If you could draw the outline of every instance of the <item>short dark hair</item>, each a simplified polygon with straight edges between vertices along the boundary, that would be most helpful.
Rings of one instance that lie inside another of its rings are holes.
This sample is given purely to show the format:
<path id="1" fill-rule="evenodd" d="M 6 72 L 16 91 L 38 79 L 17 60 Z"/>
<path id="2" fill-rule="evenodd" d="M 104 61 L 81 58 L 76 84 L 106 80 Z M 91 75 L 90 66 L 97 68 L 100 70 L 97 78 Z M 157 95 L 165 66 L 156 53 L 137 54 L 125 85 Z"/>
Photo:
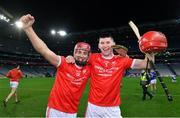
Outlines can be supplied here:
<path id="1" fill-rule="evenodd" d="M 104 38 L 109 37 L 114 41 L 114 39 L 111 33 L 106 33 L 108 32 L 104 33 L 100 33 L 98 38 L 98 42 L 100 38 Z"/>
<path id="2" fill-rule="evenodd" d="M 106 32 L 102 32 L 99 34 L 99 38 L 112 37 L 113 37 L 111 33 Z"/>

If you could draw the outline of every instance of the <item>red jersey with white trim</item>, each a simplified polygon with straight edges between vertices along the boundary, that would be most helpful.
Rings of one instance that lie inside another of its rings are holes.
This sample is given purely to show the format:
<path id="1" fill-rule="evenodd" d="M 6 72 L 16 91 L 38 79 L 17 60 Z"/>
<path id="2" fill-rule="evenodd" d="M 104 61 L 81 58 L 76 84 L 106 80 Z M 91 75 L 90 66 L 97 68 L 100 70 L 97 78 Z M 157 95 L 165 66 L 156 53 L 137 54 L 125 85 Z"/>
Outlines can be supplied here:
<path id="1" fill-rule="evenodd" d="M 56 77 L 55 81 L 50 94 L 48 102 L 48 106 L 57 110 L 68 113 L 77 113 L 78 106 L 79 104 L 80 98 L 82 95 L 89 77 L 90 77 L 90 68 L 89 66 L 85 66 L 81 68 L 79 68 L 74 64 L 70 64 L 66 63 L 65 58 L 61 56 L 60 59 L 60 66 L 57 68 Z"/>
<path id="2" fill-rule="evenodd" d="M 126 69 L 130 68 L 133 61 L 133 59 L 127 57 L 113 56 L 113 58 L 111 59 L 104 59 L 100 53 L 95 53 L 90 55 L 89 63 L 91 64 L 91 74 L 90 87 L 89 102 L 96 105 L 101 106 L 116 106 L 120 105 L 121 102 L 120 97 L 120 84 L 122 80 L 123 75 Z"/>
<path id="3" fill-rule="evenodd" d="M 16 68 L 15 68 L 11 70 L 5 75 L 9 78 L 10 78 L 10 81 L 15 81 L 19 82 L 20 80 L 23 76 L 23 75 L 22 71 Z"/>

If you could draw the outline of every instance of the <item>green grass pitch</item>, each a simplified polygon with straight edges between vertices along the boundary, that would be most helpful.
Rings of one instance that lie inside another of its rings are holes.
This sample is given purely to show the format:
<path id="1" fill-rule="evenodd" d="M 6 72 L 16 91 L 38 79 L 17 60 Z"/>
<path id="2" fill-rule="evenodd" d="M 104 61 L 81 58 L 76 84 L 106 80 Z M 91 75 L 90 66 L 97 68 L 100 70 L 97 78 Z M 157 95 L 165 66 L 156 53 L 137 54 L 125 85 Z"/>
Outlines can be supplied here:
<path id="1" fill-rule="evenodd" d="M 177 83 L 172 83 L 170 78 L 164 78 L 164 80 L 169 90 L 173 97 L 173 101 L 171 102 L 168 101 L 162 88 L 158 80 L 157 83 L 157 92 L 151 101 L 148 97 L 148 99 L 144 101 L 141 100 L 142 96 L 142 90 L 140 85 L 139 84 L 139 78 L 123 78 L 123 85 L 121 89 L 121 97 L 122 103 L 120 107 L 121 108 L 122 116 L 127 117 L 180 117 L 180 77 L 177 78 Z M 10 92 L 9 87 L 9 80 L 7 79 L 0 79 L 0 117 L 44 117 L 45 115 L 47 104 L 47 100 L 53 84 L 54 80 L 55 79 L 49 78 L 40 78 L 36 77 L 38 78 L 30 78 L 22 79 L 19 86 L 18 90 L 18 94 L 21 101 L 19 104 L 15 104 L 13 97 L 9 102 L 6 108 L 3 107 L 2 101 L 8 94 Z M 79 117 L 83 117 L 86 109 L 89 89 L 89 84 L 88 84 L 81 99 L 79 107 L 78 114 Z"/>

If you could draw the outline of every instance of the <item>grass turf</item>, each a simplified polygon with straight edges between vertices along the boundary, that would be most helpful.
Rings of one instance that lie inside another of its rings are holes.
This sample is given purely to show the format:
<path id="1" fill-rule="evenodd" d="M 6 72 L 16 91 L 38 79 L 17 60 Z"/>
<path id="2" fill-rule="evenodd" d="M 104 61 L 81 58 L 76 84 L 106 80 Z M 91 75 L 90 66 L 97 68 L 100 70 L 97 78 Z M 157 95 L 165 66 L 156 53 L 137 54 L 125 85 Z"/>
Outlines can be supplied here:
<path id="1" fill-rule="evenodd" d="M 142 89 L 140 85 L 139 84 L 139 78 L 123 78 L 123 85 L 121 89 L 121 97 L 122 103 L 120 107 L 121 107 L 122 116 L 127 117 L 180 117 L 180 77 L 177 78 L 177 83 L 172 83 L 170 78 L 165 78 L 164 80 L 169 90 L 173 97 L 173 101 L 171 102 L 168 101 L 163 89 L 162 88 L 158 80 L 157 83 L 157 92 L 151 101 L 148 97 L 145 101 L 141 101 L 142 95 Z M 3 107 L 2 101 L 9 93 L 10 92 L 9 87 L 9 80 L 7 79 L 0 79 L 0 98 L 1 102 L 0 107 L 0 117 L 44 117 L 45 115 L 47 104 L 47 100 L 54 81 L 54 79 L 50 78 L 37 78 L 39 77 L 31 79 L 31 78 L 22 79 L 19 86 L 18 91 L 19 97 L 21 101 L 19 104 L 15 104 L 13 97 L 8 103 L 6 108 Z M 83 117 L 86 109 L 89 89 L 89 84 L 88 84 L 81 99 L 79 107 L 78 114 L 79 117 Z"/>

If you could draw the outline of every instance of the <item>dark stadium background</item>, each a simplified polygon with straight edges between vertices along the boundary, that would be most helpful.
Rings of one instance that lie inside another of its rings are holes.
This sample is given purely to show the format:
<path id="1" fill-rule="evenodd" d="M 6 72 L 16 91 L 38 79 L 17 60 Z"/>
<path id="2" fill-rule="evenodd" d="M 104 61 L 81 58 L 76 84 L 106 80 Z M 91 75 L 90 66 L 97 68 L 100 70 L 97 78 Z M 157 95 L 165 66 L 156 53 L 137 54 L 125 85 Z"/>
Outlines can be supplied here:
<path id="1" fill-rule="evenodd" d="M 72 56 L 74 45 L 79 41 L 89 42 L 92 47 L 92 52 L 98 52 L 97 45 L 97 39 L 100 34 L 104 33 L 111 34 L 114 38 L 116 43 L 126 46 L 129 50 L 128 55 L 133 58 L 144 58 L 144 56 L 139 49 L 136 36 L 128 25 L 129 20 L 135 21 L 140 31 L 141 35 L 148 31 L 152 30 L 161 31 L 166 35 L 168 42 L 168 49 L 156 56 L 156 64 L 162 76 L 180 75 L 180 1 L 176 0 L 164 1 L 165 0 L 137 1 L 130 0 L 122 1 L 106 1 L 102 0 L 90 1 L 57 1 L 53 0 L 49 1 L 41 0 L 32 1 L 28 0 L 4 0 L 0 2 L 0 14 L 4 14 L 11 21 L 8 23 L 0 19 L 0 78 L 3 77 L 6 72 L 17 64 L 21 65 L 23 71 L 27 77 L 43 77 L 54 76 L 55 72 L 55 68 L 49 64 L 46 60 L 35 51 L 24 33 L 19 29 L 12 25 L 21 16 L 28 13 L 32 14 L 35 18 L 34 29 L 40 37 L 46 43 L 48 47 L 56 53 L 65 56 L 71 54 Z M 59 35 L 53 36 L 49 33 L 51 29 L 63 29 L 67 31 L 68 35 L 64 37 L 58 36 Z M 140 70 L 134 70 L 136 71 L 129 70 L 126 74 L 130 76 L 134 76 L 139 75 Z M 44 97 L 46 100 L 52 84 L 48 84 L 46 96 Z M 174 89 L 174 90 L 178 97 L 178 89 Z M 28 93 L 24 92 L 24 95 L 30 96 Z M 154 116 L 162 116 L 160 113 Z M 3 87 L 9 87 L 3 84 Z M 0 92 L 0 97 L 4 97 L 2 95 Z M 176 86 L 170 85 L 172 88 Z M 42 103 L 46 105 L 46 101 Z M 134 89 L 132 85 L 130 88 Z M 1 114 L 0 116 L 7 116 Z M 20 90 L 23 90 L 23 86 Z M 0 113 L 4 113 L 1 110 Z M 174 116 L 173 114 L 168 116 Z M 3 81 L 2 83 L 7 83 Z M 127 93 L 131 91 L 130 89 Z M 5 92 L 3 94 L 5 97 Z M 176 110 L 180 108 L 177 107 Z M 17 116 L 22 116 L 18 114 Z"/>
<path id="2" fill-rule="evenodd" d="M 128 25 L 128 22 L 131 20 L 135 22 L 139 28 L 141 35 L 148 31 L 153 30 L 159 31 L 163 32 L 166 36 L 168 40 L 168 49 L 163 53 L 158 55 L 156 62 L 175 63 L 180 61 L 179 51 L 180 53 L 180 21 L 179 17 L 180 5 L 179 1 L 150 1 L 146 2 L 124 1 L 120 3 L 115 2 L 101 1 L 70 1 L 63 1 L 60 3 L 56 3 L 59 2 L 54 0 L 50 1 L 26 1 L 22 0 L 18 1 L 10 1 L 6 0 L 1 2 L 0 7 L 0 13 L 5 14 L 10 20 L 9 24 L 1 20 L 0 21 L 0 53 L 1 57 L 0 60 L 1 64 L 5 63 L 9 64 L 18 63 L 22 65 L 40 65 L 45 66 L 49 64 L 38 54 L 34 50 L 24 33 L 20 30 L 15 27 L 10 25 L 16 21 L 21 16 L 28 13 L 32 14 L 35 18 L 35 23 L 33 27 L 38 34 L 45 42 L 51 50 L 58 54 L 66 56 L 73 53 L 73 48 L 75 44 L 79 41 L 84 41 L 90 43 L 92 47 L 92 52 L 97 52 L 97 39 L 100 34 L 104 33 L 108 33 L 114 36 L 116 43 L 126 46 L 129 49 L 128 54 L 132 57 L 138 57 L 143 58 L 143 54 L 139 50 L 138 46 L 137 39 L 132 31 Z M 67 37 L 53 36 L 49 33 L 52 28 L 57 30 L 62 29 L 66 30 L 68 34 Z"/>

